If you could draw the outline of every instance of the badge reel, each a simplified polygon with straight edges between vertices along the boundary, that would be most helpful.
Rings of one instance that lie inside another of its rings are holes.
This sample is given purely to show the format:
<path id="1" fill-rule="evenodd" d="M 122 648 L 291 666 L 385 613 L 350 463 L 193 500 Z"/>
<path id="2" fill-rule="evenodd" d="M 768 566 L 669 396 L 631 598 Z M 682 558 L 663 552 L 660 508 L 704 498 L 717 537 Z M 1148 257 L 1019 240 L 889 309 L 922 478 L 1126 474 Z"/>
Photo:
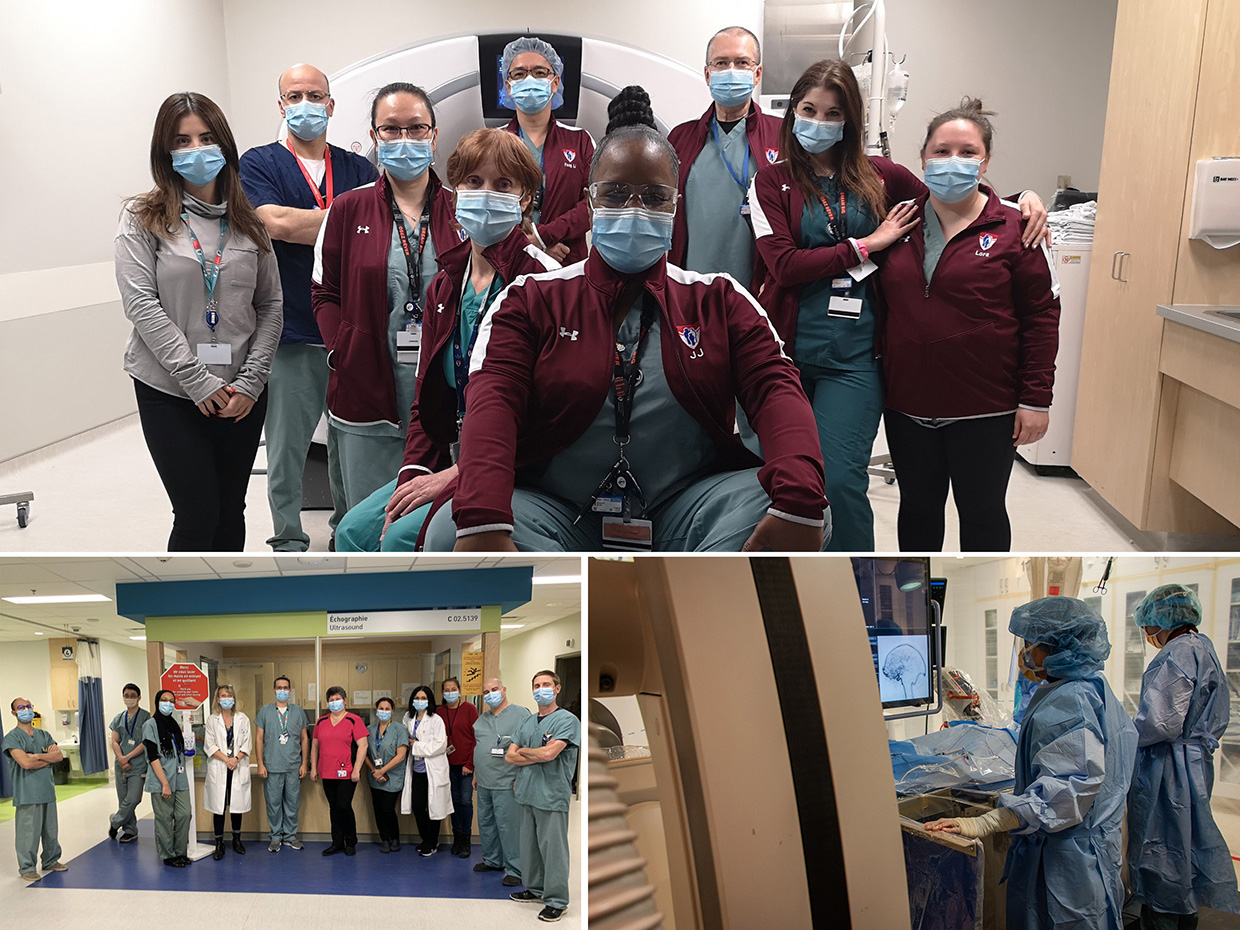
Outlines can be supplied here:
<path id="1" fill-rule="evenodd" d="M 287 745 L 289 738 L 288 734 L 281 734 L 279 737 L 279 741 L 280 745 Z"/>
<path id="2" fill-rule="evenodd" d="M 646 501 L 639 485 L 632 473 L 624 454 L 624 443 L 617 440 L 620 450 L 620 457 L 599 486 L 588 505 L 588 509 L 602 515 L 602 548 L 636 551 L 650 551 L 653 545 L 653 526 L 651 520 L 632 516 L 631 499 L 635 495 L 640 505 L 640 513 L 645 514 Z M 584 507 L 574 524 L 586 513 Z"/>
<path id="3" fill-rule="evenodd" d="M 850 296 L 854 282 L 853 277 L 832 278 L 832 292 L 828 307 L 828 317 L 843 318 L 856 320 L 860 318 L 862 307 L 862 299 Z"/>
<path id="4" fill-rule="evenodd" d="M 348 777 L 347 769 L 344 763 L 342 762 L 338 769 L 337 777 L 342 779 Z"/>
<path id="5" fill-rule="evenodd" d="M 232 346 L 226 343 L 222 344 L 216 342 L 215 327 L 219 321 L 219 316 L 215 301 L 210 299 L 206 313 L 206 321 L 211 330 L 212 342 L 196 344 L 196 353 L 200 362 L 209 365 L 232 365 Z"/>

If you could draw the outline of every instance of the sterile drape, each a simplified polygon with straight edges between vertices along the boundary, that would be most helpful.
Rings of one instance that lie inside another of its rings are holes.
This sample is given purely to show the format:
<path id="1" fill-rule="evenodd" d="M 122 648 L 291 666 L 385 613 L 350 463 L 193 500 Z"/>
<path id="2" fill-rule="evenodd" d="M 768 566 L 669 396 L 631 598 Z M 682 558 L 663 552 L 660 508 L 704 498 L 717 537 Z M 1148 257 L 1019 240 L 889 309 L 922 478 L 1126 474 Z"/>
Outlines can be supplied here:
<path id="1" fill-rule="evenodd" d="M 84 774 L 88 775 L 108 771 L 107 741 L 105 737 L 106 727 L 104 719 L 101 675 L 100 646 L 97 641 L 78 639 L 76 652 L 79 674 L 79 732 L 80 756 Z"/>

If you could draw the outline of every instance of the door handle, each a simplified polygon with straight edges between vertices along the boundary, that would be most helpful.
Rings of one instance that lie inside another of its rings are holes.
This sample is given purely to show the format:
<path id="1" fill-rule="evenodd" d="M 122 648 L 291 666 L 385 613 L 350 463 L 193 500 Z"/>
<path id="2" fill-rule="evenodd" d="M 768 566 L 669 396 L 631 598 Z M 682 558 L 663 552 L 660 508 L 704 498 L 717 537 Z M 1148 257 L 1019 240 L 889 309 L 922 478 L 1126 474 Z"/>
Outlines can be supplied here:
<path id="1" fill-rule="evenodd" d="M 1128 283 L 1128 279 L 1124 275 L 1125 262 L 1126 258 L 1130 256 L 1130 253 L 1125 252 L 1121 252 L 1121 255 L 1119 263 L 1119 275 L 1118 280 L 1123 283 Z"/>
<path id="2" fill-rule="evenodd" d="M 1111 270 L 1111 276 L 1113 280 L 1118 280 L 1117 271 L 1117 263 L 1123 252 L 1117 251 L 1112 254 L 1113 256 Z"/>

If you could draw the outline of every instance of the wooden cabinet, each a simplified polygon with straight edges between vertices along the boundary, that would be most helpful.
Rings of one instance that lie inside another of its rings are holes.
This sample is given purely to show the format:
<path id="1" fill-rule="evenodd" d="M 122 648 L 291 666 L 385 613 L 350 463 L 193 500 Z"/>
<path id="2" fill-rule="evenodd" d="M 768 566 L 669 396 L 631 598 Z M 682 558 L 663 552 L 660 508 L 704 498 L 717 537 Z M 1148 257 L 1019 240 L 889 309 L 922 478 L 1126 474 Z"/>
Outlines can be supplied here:
<path id="1" fill-rule="evenodd" d="M 78 666 L 75 660 L 67 660 L 63 658 L 62 647 L 78 648 L 76 640 L 70 638 L 48 640 L 49 652 L 51 697 L 54 710 L 78 710 Z"/>

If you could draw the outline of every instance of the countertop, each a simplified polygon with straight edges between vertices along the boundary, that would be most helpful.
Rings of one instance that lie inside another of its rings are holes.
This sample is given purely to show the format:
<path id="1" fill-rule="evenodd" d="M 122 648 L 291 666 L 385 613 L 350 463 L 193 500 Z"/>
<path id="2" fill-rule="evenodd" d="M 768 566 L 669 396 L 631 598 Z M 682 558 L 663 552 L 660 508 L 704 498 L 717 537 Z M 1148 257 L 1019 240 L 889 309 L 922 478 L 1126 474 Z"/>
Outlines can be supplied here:
<path id="1" fill-rule="evenodd" d="M 1240 344 L 1240 307 L 1223 305 L 1158 305 L 1157 314 L 1169 320 L 1236 342 Z M 1231 318 L 1219 312 L 1228 311 L 1238 314 Z"/>

